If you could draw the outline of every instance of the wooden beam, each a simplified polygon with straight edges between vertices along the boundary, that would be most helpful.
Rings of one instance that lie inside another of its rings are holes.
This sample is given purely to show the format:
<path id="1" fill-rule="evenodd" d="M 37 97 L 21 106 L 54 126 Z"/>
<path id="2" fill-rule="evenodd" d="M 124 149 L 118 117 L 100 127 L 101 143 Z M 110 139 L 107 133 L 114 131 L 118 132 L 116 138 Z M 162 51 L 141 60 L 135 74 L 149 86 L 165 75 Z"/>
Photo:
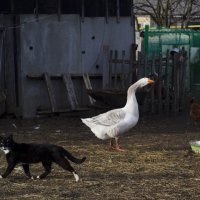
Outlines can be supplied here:
<path id="1" fill-rule="evenodd" d="M 105 89 L 109 87 L 110 83 L 110 75 L 111 71 L 110 73 L 109 58 L 109 53 L 110 49 L 109 45 L 103 45 L 103 89 Z"/>
<path id="2" fill-rule="evenodd" d="M 83 0 L 81 0 L 81 21 L 84 22 L 85 12 L 85 1 Z"/>
<path id="3" fill-rule="evenodd" d="M 126 76 L 125 75 L 125 67 L 124 62 L 125 54 L 125 50 L 123 50 L 122 52 L 122 56 L 121 71 L 121 75 L 120 73 L 121 79 L 121 85 L 122 89 L 125 89 Z M 131 78 L 131 74 L 129 69 L 129 75 Z"/>
<path id="4" fill-rule="evenodd" d="M 117 86 L 117 62 L 116 63 L 115 61 L 114 65 L 114 78 L 115 76 L 114 81 L 114 87 L 116 90 Z M 119 51 L 115 50 L 114 58 L 115 60 L 116 62 L 117 60 L 118 58 L 118 52 Z"/>
<path id="5" fill-rule="evenodd" d="M 10 10 L 11 10 L 11 14 L 14 14 L 15 10 L 14 4 L 14 0 L 10 0 L 10 7 L 11 5 Z"/>
<path id="6" fill-rule="evenodd" d="M 69 73 L 65 74 L 62 75 L 63 80 L 67 93 L 68 98 L 70 105 L 71 109 L 74 110 L 78 108 L 79 107 L 75 92 L 73 83 L 71 77 Z"/>
<path id="7" fill-rule="evenodd" d="M 170 84 L 170 80 L 169 80 L 170 78 L 169 73 L 170 69 L 169 71 L 170 65 L 170 61 L 169 63 L 170 59 L 170 54 L 169 50 L 167 50 L 166 57 L 166 61 L 165 76 L 166 76 L 165 79 L 165 87 L 166 93 L 165 106 L 166 114 L 169 114 L 170 108 L 170 92 L 169 88 Z"/>
<path id="8" fill-rule="evenodd" d="M 83 75 L 83 79 L 87 90 L 92 90 L 92 87 L 90 79 L 88 74 L 84 73 Z M 89 97 L 90 102 L 92 105 L 96 102 L 95 99 L 93 99 L 90 95 Z"/>
<path id="9" fill-rule="evenodd" d="M 26 77 L 30 79 L 40 80 L 44 80 L 44 78 L 43 73 L 29 73 L 31 74 L 27 74 Z M 53 75 L 49 75 L 50 78 L 56 80 L 61 80 L 62 78 L 62 74 L 55 74 Z M 100 74 L 89 74 L 90 78 L 95 79 L 102 79 L 102 75 Z M 82 78 L 82 73 L 80 74 L 70 74 L 72 79 L 82 79 L 83 77 Z"/>
<path id="10" fill-rule="evenodd" d="M 151 105 L 151 113 L 154 114 L 155 114 L 155 87 L 157 86 L 153 87 L 152 86 L 151 93 L 151 103 L 150 101 Z M 153 74 L 155 70 L 154 67 L 155 69 L 155 55 L 153 54 L 151 66 L 151 74 Z"/>
<path id="11" fill-rule="evenodd" d="M 82 111 L 87 111 L 90 109 L 88 108 L 80 108 L 76 110 L 66 109 L 57 109 L 55 113 L 70 113 L 70 117 L 72 114 L 73 113 L 74 113 Z M 41 115 L 52 114 L 52 111 L 50 109 L 46 109 L 42 110 L 43 109 L 38 109 L 37 112 L 38 115 Z"/>
<path id="12" fill-rule="evenodd" d="M 51 110 L 52 112 L 56 112 L 56 111 L 55 104 L 56 106 L 55 98 L 51 82 L 50 78 L 48 74 L 49 73 L 44 73 L 45 82 L 47 87 L 48 94 L 51 106 Z"/>
<path id="13" fill-rule="evenodd" d="M 90 76 L 86 73 L 83 74 L 83 79 L 87 90 L 88 89 L 92 89 L 92 87 L 89 77 Z"/>
<path id="14" fill-rule="evenodd" d="M 160 115 L 162 112 L 162 106 L 163 102 L 162 95 L 162 54 L 160 51 L 159 60 L 160 60 L 158 68 L 158 111 Z"/>
<path id="15" fill-rule="evenodd" d="M 120 9 L 119 0 L 117 0 L 117 9 L 116 7 L 117 11 L 117 23 L 121 22 L 120 21 Z"/>
<path id="16" fill-rule="evenodd" d="M 58 13 L 57 12 L 58 17 L 58 21 L 62 20 L 61 19 L 61 0 L 57 0 L 58 2 L 58 6 L 57 11 Z"/>
<path id="17" fill-rule="evenodd" d="M 113 50 L 110 50 L 110 54 L 109 63 L 109 88 L 112 88 L 112 73 L 113 69 L 111 68 L 113 68 L 112 64 L 114 63 L 112 62 L 111 61 L 113 57 Z"/>
<path id="18" fill-rule="evenodd" d="M 133 30 L 135 30 L 135 10 L 134 5 L 135 7 L 135 1 L 134 0 L 130 0 L 131 7 L 130 5 L 131 9 L 130 11 L 131 13 L 131 25 L 133 26 Z M 135 39 L 135 34 L 134 36 L 134 44 L 136 42 Z M 133 32 L 135 33 L 135 31 Z"/>
<path id="19" fill-rule="evenodd" d="M 34 12 L 36 17 L 36 21 L 38 21 L 39 17 L 39 11 L 38 4 L 38 0 L 35 0 L 35 11 Z"/>
<path id="20" fill-rule="evenodd" d="M 105 14 L 105 20 L 107 24 L 108 22 L 108 0 L 105 0 L 105 11 L 106 9 Z"/>
<path id="21" fill-rule="evenodd" d="M 121 63 L 126 64 L 131 64 L 131 62 L 132 61 L 128 60 L 123 59 L 125 60 L 121 59 L 116 59 L 118 60 L 114 59 L 112 59 L 109 61 L 115 64 L 123 64 Z"/>

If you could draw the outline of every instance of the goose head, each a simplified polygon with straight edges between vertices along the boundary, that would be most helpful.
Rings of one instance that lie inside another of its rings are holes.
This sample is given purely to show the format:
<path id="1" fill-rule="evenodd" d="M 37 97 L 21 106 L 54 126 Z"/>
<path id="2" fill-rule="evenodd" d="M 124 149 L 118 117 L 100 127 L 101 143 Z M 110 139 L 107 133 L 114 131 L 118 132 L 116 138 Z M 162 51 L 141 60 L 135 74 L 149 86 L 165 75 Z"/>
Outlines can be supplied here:
<path id="1" fill-rule="evenodd" d="M 144 87 L 145 86 L 149 85 L 154 83 L 154 81 L 148 78 L 145 77 L 140 79 L 139 80 L 128 88 L 128 96 L 129 96 L 134 93 L 135 93 L 136 90 Z"/>
<path id="2" fill-rule="evenodd" d="M 155 83 L 153 82 L 155 81 L 148 78 L 144 77 L 145 78 L 140 78 L 142 79 L 138 80 L 138 82 L 136 82 L 138 86 L 138 88 L 141 88 L 147 85 Z"/>

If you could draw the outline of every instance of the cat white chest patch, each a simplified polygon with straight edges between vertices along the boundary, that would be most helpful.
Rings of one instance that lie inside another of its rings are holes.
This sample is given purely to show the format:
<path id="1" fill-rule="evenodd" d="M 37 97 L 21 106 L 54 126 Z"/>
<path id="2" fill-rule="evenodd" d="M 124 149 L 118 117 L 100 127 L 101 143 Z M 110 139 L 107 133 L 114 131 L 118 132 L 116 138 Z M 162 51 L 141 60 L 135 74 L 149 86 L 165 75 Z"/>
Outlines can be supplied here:
<path id="1" fill-rule="evenodd" d="M 8 149 L 4 149 L 6 150 L 3 150 L 5 154 L 9 154 L 10 151 Z"/>

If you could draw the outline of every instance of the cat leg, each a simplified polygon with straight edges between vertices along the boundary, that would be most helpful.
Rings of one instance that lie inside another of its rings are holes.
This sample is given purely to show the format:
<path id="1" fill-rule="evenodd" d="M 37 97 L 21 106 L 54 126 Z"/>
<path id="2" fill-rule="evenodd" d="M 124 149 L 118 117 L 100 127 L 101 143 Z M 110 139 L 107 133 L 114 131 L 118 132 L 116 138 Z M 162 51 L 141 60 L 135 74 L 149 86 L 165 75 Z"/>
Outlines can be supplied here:
<path id="1" fill-rule="evenodd" d="M 0 178 L 6 178 L 12 171 L 16 165 L 16 163 L 12 163 L 8 164 L 7 168 L 4 174 L 0 176 Z"/>
<path id="2" fill-rule="evenodd" d="M 45 172 L 39 176 L 36 177 L 39 179 L 44 179 L 51 171 L 51 167 L 52 163 L 50 162 L 42 162 L 42 164 L 45 170 Z"/>
<path id="3" fill-rule="evenodd" d="M 77 183 L 79 181 L 79 177 L 75 170 L 73 168 L 70 164 L 69 161 L 64 158 L 59 158 L 61 159 L 57 159 L 55 162 L 64 169 L 71 172 L 74 176 Z"/>
<path id="4" fill-rule="evenodd" d="M 33 176 L 31 176 L 29 168 L 29 164 L 22 164 L 23 168 L 25 173 L 28 178 L 32 178 L 33 180 Z"/>

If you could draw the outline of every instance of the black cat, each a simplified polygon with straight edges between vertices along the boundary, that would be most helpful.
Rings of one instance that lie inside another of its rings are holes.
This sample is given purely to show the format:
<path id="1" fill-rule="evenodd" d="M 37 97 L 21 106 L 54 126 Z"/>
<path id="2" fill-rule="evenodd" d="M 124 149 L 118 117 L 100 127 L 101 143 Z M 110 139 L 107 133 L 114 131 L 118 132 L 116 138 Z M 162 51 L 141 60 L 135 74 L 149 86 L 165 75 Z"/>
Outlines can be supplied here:
<path id="1" fill-rule="evenodd" d="M 29 168 L 29 164 L 34 163 L 42 162 L 42 164 L 45 170 L 45 172 L 39 176 L 36 177 L 40 179 L 47 177 L 46 176 L 51 172 L 51 168 L 52 162 L 56 163 L 64 169 L 70 171 L 74 176 L 76 181 L 80 180 L 79 179 L 79 176 L 70 164 L 68 160 L 64 157 L 66 157 L 73 162 L 77 164 L 81 164 L 85 161 L 86 157 L 81 158 L 83 159 L 78 159 L 73 156 L 67 151 L 62 147 L 60 146 L 49 144 L 41 144 L 29 143 L 31 144 L 23 143 L 17 143 L 13 140 L 13 136 L 11 135 L 7 137 L 0 137 L 0 149 L 3 150 L 6 155 L 8 166 L 5 172 L 0 178 L 5 178 L 11 173 L 14 168 L 18 163 L 22 163 L 23 168 L 25 173 L 28 178 L 33 178 L 30 173 Z"/>

